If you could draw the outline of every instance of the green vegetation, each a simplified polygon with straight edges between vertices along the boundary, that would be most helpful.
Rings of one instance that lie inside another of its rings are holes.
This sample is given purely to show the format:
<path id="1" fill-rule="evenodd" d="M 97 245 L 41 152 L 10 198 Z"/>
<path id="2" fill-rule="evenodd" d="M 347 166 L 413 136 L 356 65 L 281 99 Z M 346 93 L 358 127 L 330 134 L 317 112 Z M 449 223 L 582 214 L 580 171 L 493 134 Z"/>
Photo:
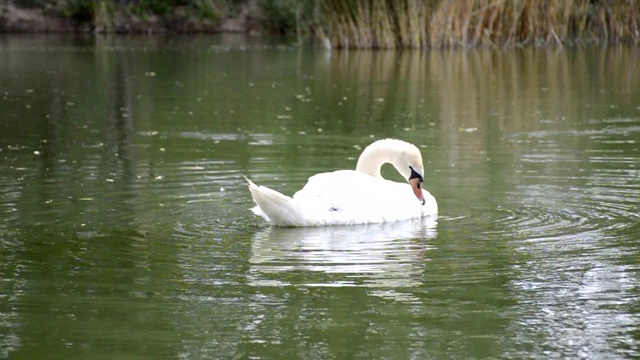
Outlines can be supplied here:
<path id="1" fill-rule="evenodd" d="M 367 1 L 351 0 L 328 0 L 323 7 L 324 28 L 320 35 L 327 46 L 341 48 L 450 47 L 463 46 L 510 46 L 564 44 L 569 42 L 586 43 L 604 41 L 622 41 L 636 43 L 640 40 L 640 1 L 632 0 L 508 0 L 371 0 Z"/>
<path id="2" fill-rule="evenodd" d="M 273 31 L 284 33 L 288 32 L 296 27 L 296 12 L 299 6 L 303 5 L 306 2 L 297 0 L 265 0 L 263 4 L 265 11 L 265 17 L 267 26 Z"/>
<path id="3" fill-rule="evenodd" d="M 233 31 L 247 31 L 254 30 L 285 34 L 296 32 L 300 41 L 305 34 L 320 39 L 325 46 L 331 48 L 430 48 L 491 46 L 506 47 L 532 45 L 536 46 L 612 42 L 624 42 L 637 44 L 640 40 L 640 0 L 373 0 L 8 0 L 24 8 L 39 7 L 71 21 L 83 29 L 97 32 L 132 31 L 134 27 L 129 26 L 132 20 L 142 28 L 151 24 L 169 31 L 222 31 L 230 29 L 219 25 L 226 20 L 236 20 Z M 193 23 L 207 26 L 184 26 Z"/>
<path id="4" fill-rule="evenodd" d="M 93 3 L 93 1 L 81 0 L 69 0 L 60 10 L 60 14 L 78 23 L 86 23 L 93 22 L 94 18 L 94 5 L 100 6 L 98 2 Z M 99 7 L 95 10 L 99 11 Z"/>
<path id="5" fill-rule="evenodd" d="M 107 32 L 152 32 L 157 30 L 168 31 L 219 31 L 218 26 L 223 19 L 235 18 L 241 15 L 242 10 L 253 2 L 250 0 L 9 0 L 18 7 L 25 9 L 42 9 L 47 15 L 69 22 L 79 31 Z M 244 14 L 245 17 L 257 16 L 254 14 Z M 2 24 L 2 19 L 0 15 L 0 29 Z M 206 26 L 198 26 L 206 23 Z"/>

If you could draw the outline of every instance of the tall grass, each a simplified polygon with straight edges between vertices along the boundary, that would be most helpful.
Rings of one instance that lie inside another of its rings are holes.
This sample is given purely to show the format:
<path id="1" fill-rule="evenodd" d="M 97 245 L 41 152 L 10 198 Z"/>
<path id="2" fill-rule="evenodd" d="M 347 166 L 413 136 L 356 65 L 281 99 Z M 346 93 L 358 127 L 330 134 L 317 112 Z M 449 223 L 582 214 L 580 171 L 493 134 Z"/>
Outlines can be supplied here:
<path id="1" fill-rule="evenodd" d="M 640 0 L 396 0 L 327 0 L 322 2 L 322 20 L 316 32 L 326 46 L 334 48 L 403 48 L 430 47 L 437 48 L 462 46 L 466 47 L 491 46 L 507 47 L 529 45 L 560 45 L 577 43 L 618 42 L 640 43 Z"/>

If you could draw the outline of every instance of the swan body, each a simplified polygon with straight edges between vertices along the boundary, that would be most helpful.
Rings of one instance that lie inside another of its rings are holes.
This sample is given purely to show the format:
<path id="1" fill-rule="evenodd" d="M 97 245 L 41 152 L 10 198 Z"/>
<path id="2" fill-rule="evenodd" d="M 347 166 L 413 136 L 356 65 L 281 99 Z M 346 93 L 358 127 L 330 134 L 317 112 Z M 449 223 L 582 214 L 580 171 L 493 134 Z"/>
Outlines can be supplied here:
<path id="1" fill-rule="evenodd" d="M 264 186 L 260 186 L 247 179 L 252 197 L 257 206 L 251 210 L 277 226 L 312 226 L 380 223 L 420 218 L 437 214 L 438 210 L 435 198 L 421 187 L 424 172 L 421 155 L 417 147 L 404 141 L 392 139 L 377 140 L 367 147 L 360 156 L 355 170 L 340 170 L 317 174 L 311 177 L 303 188 L 290 197 Z M 380 174 L 380 167 L 386 163 L 391 163 L 410 184 L 395 182 L 383 178 Z"/>

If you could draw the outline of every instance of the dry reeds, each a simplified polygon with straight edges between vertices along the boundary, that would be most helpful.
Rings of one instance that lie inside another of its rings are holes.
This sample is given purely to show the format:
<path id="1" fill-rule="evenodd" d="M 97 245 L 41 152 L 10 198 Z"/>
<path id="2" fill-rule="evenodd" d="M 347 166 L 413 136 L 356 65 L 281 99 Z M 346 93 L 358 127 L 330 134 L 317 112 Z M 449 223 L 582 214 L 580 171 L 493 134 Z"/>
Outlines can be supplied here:
<path id="1" fill-rule="evenodd" d="M 420 47 L 493 46 L 505 47 L 531 45 L 561 45 L 569 43 L 623 42 L 636 43 L 640 42 L 640 0 L 437 0 L 328 0 L 322 3 L 322 21 L 316 33 L 329 48 L 416 48 Z"/>

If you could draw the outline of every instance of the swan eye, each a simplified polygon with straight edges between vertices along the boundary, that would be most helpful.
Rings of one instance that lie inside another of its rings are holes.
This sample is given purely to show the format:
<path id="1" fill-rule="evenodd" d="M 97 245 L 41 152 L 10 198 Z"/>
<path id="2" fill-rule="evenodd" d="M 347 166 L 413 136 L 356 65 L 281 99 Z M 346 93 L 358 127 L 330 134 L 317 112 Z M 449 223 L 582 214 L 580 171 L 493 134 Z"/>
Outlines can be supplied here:
<path id="1" fill-rule="evenodd" d="M 412 168 L 414 167 L 409 166 L 410 170 L 411 170 L 411 174 L 409 178 L 409 180 L 416 178 L 419 180 L 418 185 L 419 189 L 420 187 L 420 183 L 422 183 L 424 181 L 422 176 L 417 172 Z"/>

